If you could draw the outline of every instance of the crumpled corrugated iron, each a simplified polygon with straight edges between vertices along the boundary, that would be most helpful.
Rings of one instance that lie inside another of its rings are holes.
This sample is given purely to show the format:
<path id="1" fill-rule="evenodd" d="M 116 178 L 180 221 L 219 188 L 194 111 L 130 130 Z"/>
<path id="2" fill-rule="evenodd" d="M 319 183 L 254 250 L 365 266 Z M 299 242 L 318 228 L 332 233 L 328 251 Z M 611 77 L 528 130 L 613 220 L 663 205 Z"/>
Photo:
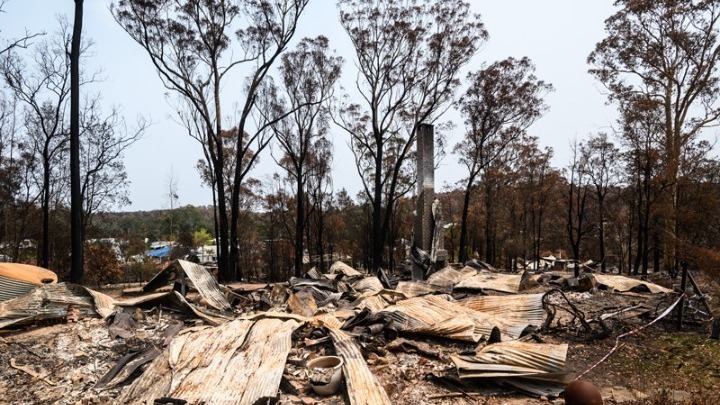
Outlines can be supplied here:
<path id="1" fill-rule="evenodd" d="M 650 292 L 655 294 L 660 293 L 670 293 L 672 290 L 658 285 L 651 282 L 636 279 L 618 275 L 613 275 L 593 274 L 593 275 L 598 283 L 614 289 L 615 290 L 621 292 L 631 291 L 637 288 L 647 288 Z"/>
<path id="2" fill-rule="evenodd" d="M 375 405 L 392 404 L 391 400 L 382 386 L 377 380 L 368 367 L 359 348 L 350 336 L 338 329 L 329 328 L 329 332 L 335 347 L 336 354 L 343 359 L 343 371 L 347 388 L 347 394 L 351 405 Z"/>
<path id="3" fill-rule="evenodd" d="M 487 345 L 473 356 L 463 355 L 450 355 L 451 359 L 457 368 L 458 374 L 461 379 L 470 378 L 493 378 L 497 377 L 510 378 L 519 378 L 556 383 L 566 383 L 572 380 L 571 375 L 566 372 L 565 366 L 568 344 L 541 344 L 516 341 L 510 341 Z"/>
<path id="4" fill-rule="evenodd" d="M 451 288 L 463 279 L 471 277 L 477 274 L 477 270 L 470 267 L 465 267 L 458 270 L 451 267 L 447 267 L 430 275 L 426 281 L 428 284 L 447 287 Z"/>
<path id="5" fill-rule="evenodd" d="M 342 274 L 347 277 L 361 276 L 362 274 L 348 265 L 341 261 L 335 261 L 331 266 L 329 270 L 331 274 Z"/>
<path id="6" fill-rule="evenodd" d="M 19 325 L 45 319 L 64 319 L 68 313 L 68 309 L 71 305 L 77 307 L 80 317 L 95 317 L 99 315 L 104 318 L 114 311 L 114 302 L 111 297 L 79 285 L 67 283 L 41 285 L 24 295 L 0 303 L 0 329 L 13 325 Z"/>
<path id="7" fill-rule="evenodd" d="M 288 353 L 291 347 L 291 333 L 302 324 L 294 320 L 284 320 L 273 318 L 264 318 L 256 321 L 248 320 L 235 320 L 216 327 L 191 328 L 180 333 L 162 353 L 152 362 L 141 376 L 117 398 L 117 403 L 137 403 L 152 404 L 155 399 L 165 397 L 182 399 L 192 404 L 209 403 L 255 404 L 262 400 L 276 398 Z"/>
<path id="8" fill-rule="evenodd" d="M 17 263 L 0 263 L 0 301 L 5 301 L 25 294 L 40 285 L 49 284 L 56 284 L 58 279 L 56 274 L 50 270 L 35 266 Z"/>
<path id="9" fill-rule="evenodd" d="M 232 310 L 231 305 L 220 290 L 219 285 L 211 273 L 204 266 L 184 260 L 176 260 L 173 264 L 167 267 L 150 280 L 143 288 L 143 291 L 148 292 L 177 281 L 184 283 L 186 282 L 185 276 L 189 279 L 193 286 L 203 298 L 207 301 L 207 305 L 223 312 Z"/>
<path id="10" fill-rule="evenodd" d="M 422 282 L 404 281 L 400 281 L 396 287 L 395 290 L 402 293 L 408 297 L 413 297 L 431 294 L 448 294 L 452 292 L 452 286 L 446 286 L 434 285 Z"/>
<path id="11" fill-rule="evenodd" d="M 499 296 L 472 296 L 458 301 L 459 304 L 477 311 L 495 316 L 501 320 L 507 325 L 505 329 L 509 335 L 516 337 L 520 336 L 521 332 L 529 325 L 538 327 L 542 325 L 544 313 L 542 299 L 544 294 L 538 294 L 503 295 Z"/>
<path id="12" fill-rule="evenodd" d="M 505 339 L 509 338 L 503 322 L 494 316 L 475 311 L 452 301 L 451 297 L 447 296 L 429 295 L 431 296 L 416 297 L 401 301 L 378 312 L 392 318 L 398 331 L 423 334 L 473 342 L 477 342 L 484 336 L 489 336 L 493 328 L 497 327 L 506 334 Z"/>
<path id="13" fill-rule="evenodd" d="M 454 288 L 461 289 L 486 290 L 491 290 L 510 293 L 519 293 L 522 275 L 495 273 L 486 271 L 482 271 L 473 276 L 465 278 L 458 282 Z"/>

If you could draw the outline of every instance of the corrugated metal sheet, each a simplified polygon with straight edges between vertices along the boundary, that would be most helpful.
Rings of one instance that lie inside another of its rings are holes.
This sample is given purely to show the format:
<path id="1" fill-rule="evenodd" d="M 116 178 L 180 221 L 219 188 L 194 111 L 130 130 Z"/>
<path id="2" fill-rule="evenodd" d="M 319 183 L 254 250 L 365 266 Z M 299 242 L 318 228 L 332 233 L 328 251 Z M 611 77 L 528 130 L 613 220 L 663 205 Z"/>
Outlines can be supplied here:
<path id="1" fill-rule="evenodd" d="M 198 264 L 183 260 L 177 260 L 175 264 L 180 266 L 191 280 L 193 284 L 203 298 L 207 299 L 208 305 L 220 311 L 231 311 L 231 306 L 220 290 L 219 285 L 213 276 L 205 267 Z"/>
<path id="2" fill-rule="evenodd" d="M 371 277 L 366 277 L 352 284 L 352 288 L 357 292 L 364 293 L 375 293 L 380 292 L 384 288 L 382 284 L 378 278 L 374 276 L 369 276 Z"/>
<path id="3" fill-rule="evenodd" d="M 512 336 L 519 336 L 523 329 L 528 325 L 539 326 L 542 324 L 544 312 L 542 304 L 542 298 L 544 294 L 539 294 L 504 295 L 500 296 L 474 296 L 458 301 L 459 304 L 477 311 L 495 316 L 510 324 L 515 324 L 508 333 Z M 521 328 L 519 331 L 514 329 Z"/>
<path id="4" fill-rule="evenodd" d="M 171 292 L 159 292 L 157 293 L 153 293 L 131 298 L 126 298 L 119 300 L 115 301 L 116 305 L 125 307 L 129 307 L 141 305 L 146 303 L 150 303 L 167 297 L 174 294 Z"/>
<path id="5" fill-rule="evenodd" d="M 460 378 L 516 377 L 560 383 L 571 381 L 571 377 L 565 370 L 565 364 L 568 346 L 567 344 L 540 344 L 515 341 L 509 341 L 489 345 L 480 350 L 475 356 L 467 356 L 451 355 L 451 359 L 456 367 Z"/>
<path id="6" fill-rule="evenodd" d="M 496 317 L 473 310 L 454 302 L 447 296 L 430 295 L 432 296 L 416 297 L 401 301 L 379 312 L 394 319 L 397 330 L 412 333 L 419 333 L 467 341 L 478 342 L 482 336 L 488 336 L 494 327 L 498 327 L 504 335 L 506 339 L 510 337 L 508 333 L 508 323 Z"/>
<path id="7" fill-rule="evenodd" d="M 643 286 L 647 287 L 651 293 L 670 293 L 672 290 L 647 281 L 640 280 L 618 275 L 613 275 L 593 274 L 595 280 L 599 283 L 615 289 L 616 291 L 625 292 Z"/>
<path id="8" fill-rule="evenodd" d="M 172 294 L 183 307 L 189 309 L 193 314 L 199 318 L 204 320 L 212 325 L 219 325 L 226 322 L 230 320 L 231 318 L 223 316 L 219 314 L 213 314 L 203 311 L 196 306 L 191 304 L 177 291 L 173 291 Z"/>
<path id="9" fill-rule="evenodd" d="M 343 274 L 348 277 L 357 276 L 361 276 L 362 274 L 348 265 L 341 261 L 337 261 L 332 264 L 329 270 L 331 274 Z"/>
<path id="10" fill-rule="evenodd" d="M 150 280 L 143 288 L 143 291 L 152 291 L 168 284 L 182 279 L 183 272 L 191 282 L 193 287 L 197 289 L 200 295 L 206 300 L 208 305 L 222 312 L 231 311 L 231 305 L 220 290 L 219 285 L 213 276 L 204 266 L 184 260 L 176 260 L 173 264 L 167 267 Z"/>
<path id="11" fill-rule="evenodd" d="M 87 292 L 92 296 L 95 304 L 95 310 L 103 319 L 106 318 L 115 312 L 115 303 L 113 298 L 103 293 L 98 292 L 86 287 L 84 287 Z"/>
<path id="12" fill-rule="evenodd" d="M 307 317 L 312 317 L 318 309 L 318 307 L 312 293 L 307 290 L 301 290 L 296 293 L 290 292 L 287 302 L 287 306 L 290 308 L 292 313 Z"/>
<path id="13" fill-rule="evenodd" d="M 325 326 L 329 328 L 339 329 L 343 326 L 344 322 L 339 320 L 334 314 L 330 313 L 325 313 L 327 314 L 322 314 L 314 316 L 311 321 L 315 325 L 321 326 Z"/>
<path id="14" fill-rule="evenodd" d="M 483 271 L 474 276 L 463 279 L 455 285 L 455 288 L 473 289 L 480 290 L 491 290 L 512 293 L 518 293 L 520 288 L 521 275 L 495 273 Z"/>
<path id="15" fill-rule="evenodd" d="M 457 270 L 451 267 L 447 267 L 430 275 L 426 281 L 428 284 L 447 287 L 451 287 L 455 285 L 463 279 L 471 277 L 477 274 L 477 270 L 470 267 L 465 267 L 459 270 Z"/>
<path id="16" fill-rule="evenodd" d="M 61 283 L 39 286 L 24 295 L 0 303 L 0 328 L 15 324 L 21 324 L 44 319 L 61 319 L 66 316 L 70 305 L 77 305 L 81 317 L 94 317 L 98 315 L 94 298 L 84 287 L 69 283 Z"/>
<path id="17" fill-rule="evenodd" d="M 353 308 L 359 310 L 366 308 L 370 309 L 372 313 L 380 311 L 388 306 L 390 304 L 383 297 L 383 296 L 379 294 L 370 296 L 362 297 L 357 300 L 353 303 Z"/>
<path id="18" fill-rule="evenodd" d="M 343 371 L 345 378 L 347 392 L 347 396 L 351 405 L 381 405 L 385 404 L 390 405 L 392 403 L 385 390 L 375 377 L 368 367 L 359 348 L 351 337 L 338 329 L 330 328 L 329 331 L 335 347 L 336 354 L 343 359 Z"/>
<path id="19" fill-rule="evenodd" d="M 137 403 L 152 404 L 155 399 L 162 397 L 181 398 L 191 404 L 219 404 L 223 403 L 242 404 L 254 404 L 266 398 L 276 398 L 288 353 L 291 347 L 291 334 L 301 324 L 297 321 L 268 318 L 256 321 L 246 320 L 236 320 L 217 327 L 204 329 L 179 335 L 162 354 L 152 362 L 142 376 L 130 385 L 117 399 L 117 403 Z"/>
<path id="20" fill-rule="evenodd" d="M 15 298 L 27 293 L 37 287 L 37 285 L 29 282 L 3 276 L 0 275 L 0 301 L 5 301 L 10 299 Z"/>
<path id="21" fill-rule="evenodd" d="M 402 293 L 408 297 L 413 297 L 437 293 L 447 294 L 452 292 L 452 286 L 440 286 L 419 282 L 408 282 L 400 281 L 395 289 L 395 290 Z"/>

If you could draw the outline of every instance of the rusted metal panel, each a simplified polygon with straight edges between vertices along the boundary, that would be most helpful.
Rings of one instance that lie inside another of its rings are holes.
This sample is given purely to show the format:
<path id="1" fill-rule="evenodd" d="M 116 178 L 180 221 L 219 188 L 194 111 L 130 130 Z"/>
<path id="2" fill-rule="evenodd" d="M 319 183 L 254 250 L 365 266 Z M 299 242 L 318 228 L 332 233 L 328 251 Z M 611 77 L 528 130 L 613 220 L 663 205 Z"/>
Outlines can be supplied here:
<path id="1" fill-rule="evenodd" d="M 205 267 L 198 264 L 183 260 L 176 260 L 176 266 L 180 266 L 203 298 L 207 300 L 208 305 L 220 311 L 231 311 L 231 307 L 225 296 L 220 290 L 218 283 L 209 271 Z"/>
<path id="2" fill-rule="evenodd" d="M 428 284 L 447 287 L 452 287 L 462 280 L 473 276 L 477 274 L 477 270 L 470 267 L 465 267 L 459 270 L 457 270 L 451 267 L 447 267 L 430 275 L 426 280 Z"/>
<path id="3" fill-rule="evenodd" d="M 143 291 L 152 291 L 173 282 L 185 280 L 183 274 L 190 280 L 193 286 L 206 301 L 209 306 L 223 312 L 232 310 L 231 306 L 227 299 L 220 290 L 219 285 L 211 273 L 204 266 L 184 260 L 176 260 L 173 264 L 167 267 L 159 273 L 143 287 Z"/>
<path id="4" fill-rule="evenodd" d="M 178 335 L 164 352 L 150 364 L 145 373 L 128 387 L 117 399 L 118 403 L 137 403 L 152 404 L 155 399 L 165 397 L 182 399 L 192 404 L 207 403 L 255 404 L 264 399 L 276 398 L 287 356 L 291 346 L 291 334 L 301 324 L 297 321 L 266 318 L 255 321 L 249 320 L 235 320 L 213 328 L 206 328 Z"/>
<path id="5" fill-rule="evenodd" d="M 335 347 L 336 354 L 343 359 L 343 372 L 345 377 L 347 392 L 347 396 L 351 405 L 381 405 L 385 404 L 390 405 L 392 402 L 382 386 L 375 377 L 368 367 L 358 346 L 350 336 L 338 329 L 330 328 L 329 332 Z"/>
<path id="6" fill-rule="evenodd" d="M 230 284 L 223 284 L 234 292 L 239 293 L 247 293 L 262 290 L 268 288 L 269 284 L 267 283 L 228 283 Z"/>
<path id="7" fill-rule="evenodd" d="M 402 293 L 408 297 L 413 297 L 425 295 L 438 293 L 447 294 L 452 291 L 452 286 L 446 286 L 432 285 L 428 283 L 418 282 L 408 282 L 400 281 L 395 290 Z"/>
<path id="8" fill-rule="evenodd" d="M 290 292 L 287 304 L 293 313 L 306 317 L 312 317 L 318 309 L 318 307 L 311 292 L 307 290 L 301 290 L 296 293 Z"/>
<path id="9" fill-rule="evenodd" d="M 353 303 L 353 308 L 359 310 L 367 308 L 372 312 L 377 312 L 382 310 L 389 305 L 388 301 L 380 294 L 370 296 L 362 297 L 357 300 Z"/>
<path id="10" fill-rule="evenodd" d="M 472 310 L 452 301 L 449 296 L 430 295 L 432 296 L 416 297 L 401 301 L 380 311 L 394 320 L 396 328 L 400 331 L 411 333 L 419 333 L 467 341 L 478 342 L 482 336 L 489 336 L 494 327 L 498 327 L 504 335 L 506 339 L 510 337 L 507 333 L 507 323 L 491 315 Z"/>
<path id="11" fill-rule="evenodd" d="M 84 287 L 87 292 L 91 295 L 94 301 L 95 305 L 95 310 L 103 319 L 106 318 L 115 312 L 115 302 L 113 298 L 107 295 L 91 289 L 86 287 Z"/>
<path id="12" fill-rule="evenodd" d="M 179 292 L 173 291 L 172 293 L 179 302 L 181 306 L 190 310 L 197 317 L 206 321 L 212 325 L 219 325 L 226 322 L 230 320 L 231 318 L 218 314 L 212 314 L 204 311 L 194 305 L 189 303 Z"/>
<path id="13" fill-rule="evenodd" d="M 39 286 L 24 295 L 0 303 L 0 329 L 15 324 L 21 324 L 46 319 L 62 319 L 67 315 L 69 306 L 77 306 L 80 317 L 94 317 L 99 314 L 104 317 L 111 312 L 113 307 L 112 298 L 81 286 L 69 283 L 62 283 L 58 284 L 50 284 Z"/>
<path id="14" fill-rule="evenodd" d="M 613 275 L 593 274 L 597 282 L 620 292 L 626 292 L 638 288 L 642 288 L 646 287 L 650 292 L 655 294 L 660 293 L 670 293 L 672 290 L 647 281 L 640 280 L 618 275 Z"/>
<path id="15" fill-rule="evenodd" d="M 363 274 L 341 261 L 337 261 L 332 264 L 329 270 L 331 274 L 342 274 L 347 277 L 360 276 Z"/>
<path id="16" fill-rule="evenodd" d="M 559 383 L 569 382 L 572 378 L 565 370 L 565 364 L 568 346 L 567 344 L 540 344 L 515 341 L 509 341 L 486 346 L 473 356 L 450 355 L 451 359 L 456 367 L 460 378 L 478 378 L 513 377 Z"/>
<path id="17" fill-rule="evenodd" d="M 518 293 L 520 289 L 521 275 L 495 273 L 486 271 L 482 271 L 474 276 L 462 279 L 461 281 L 456 284 L 455 288 L 462 289 L 487 290 L 491 290 L 510 293 Z"/>
<path id="18" fill-rule="evenodd" d="M 0 276 L 0 302 L 9 300 L 20 296 L 27 293 L 37 287 L 37 285 L 26 281 L 16 279 L 3 276 Z"/>
<path id="19" fill-rule="evenodd" d="M 352 284 L 352 288 L 357 292 L 364 293 L 375 293 L 380 292 L 384 288 L 382 284 L 378 278 L 373 276 L 363 278 Z"/>
<path id="20" fill-rule="evenodd" d="M 15 263 L 0 263 L 0 301 L 5 301 L 25 294 L 40 285 L 57 283 L 57 275 L 52 271 L 39 267 L 30 265 Z"/>
<path id="21" fill-rule="evenodd" d="M 506 325 L 506 329 L 509 335 L 517 337 L 528 325 L 539 326 L 542 324 L 544 312 L 542 304 L 542 298 L 544 294 L 539 294 L 504 295 L 500 296 L 474 296 L 458 301 L 459 304 L 476 311 L 492 315 L 502 320 Z"/>

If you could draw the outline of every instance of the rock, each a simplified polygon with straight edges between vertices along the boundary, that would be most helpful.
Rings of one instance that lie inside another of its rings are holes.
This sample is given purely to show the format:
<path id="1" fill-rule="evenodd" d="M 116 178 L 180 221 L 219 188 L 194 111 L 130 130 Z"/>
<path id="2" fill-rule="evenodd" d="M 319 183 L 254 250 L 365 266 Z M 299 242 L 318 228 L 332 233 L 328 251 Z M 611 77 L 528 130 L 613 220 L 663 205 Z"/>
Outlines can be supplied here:
<path id="1" fill-rule="evenodd" d="M 644 393 L 636 390 L 632 390 L 622 386 L 614 386 L 612 387 L 603 387 L 600 391 L 602 397 L 609 400 L 613 400 L 616 404 L 632 402 L 646 398 L 648 396 Z"/>

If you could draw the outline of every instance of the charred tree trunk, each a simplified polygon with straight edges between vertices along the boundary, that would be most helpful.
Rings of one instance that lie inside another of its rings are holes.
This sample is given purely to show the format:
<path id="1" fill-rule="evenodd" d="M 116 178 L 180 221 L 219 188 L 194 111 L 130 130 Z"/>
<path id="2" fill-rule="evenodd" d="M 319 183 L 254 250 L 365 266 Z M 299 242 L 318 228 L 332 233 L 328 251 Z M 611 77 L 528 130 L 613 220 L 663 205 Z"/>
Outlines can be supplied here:
<path id="1" fill-rule="evenodd" d="M 466 262 L 468 258 L 467 254 L 468 222 L 468 217 L 472 191 L 473 187 L 474 178 L 472 175 L 468 180 L 464 195 L 463 206 L 461 216 L 461 228 L 459 244 L 459 258 L 458 260 L 461 264 Z"/>
<path id="2" fill-rule="evenodd" d="M 305 211 L 305 199 L 303 183 L 303 172 L 297 168 L 296 187 L 296 215 L 295 238 L 294 245 L 295 243 L 294 273 L 295 277 L 302 277 L 302 271 L 304 253 L 303 242 L 305 228 L 305 220 L 306 216 Z"/>
<path id="3" fill-rule="evenodd" d="M 43 186 L 41 207 L 42 211 L 42 238 L 39 251 L 39 263 L 40 267 L 48 268 L 49 264 L 49 236 L 50 228 L 49 224 L 50 210 L 50 165 L 48 147 L 49 140 L 46 140 L 45 147 L 43 153 Z"/>
<path id="4" fill-rule="evenodd" d="M 71 269 L 70 280 L 75 283 L 83 283 L 83 269 L 84 263 L 82 217 L 83 213 L 80 178 L 80 141 L 79 137 L 80 131 L 80 110 L 79 103 L 80 93 L 79 89 L 80 83 L 79 68 L 83 12 L 83 0 L 75 0 L 75 8 L 70 60 L 71 67 L 70 146 L 71 196 Z"/>
<path id="5" fill-rule="evenodd" d="M 372 272 L 379 273 L 381 269 L 384 244 L 383 232 L 382 197 L 383 192 L 382 187 L 382 160 L 383 154 L 382 139 L 377 139 L 375 162 L 374 187 L 372 210 L 372 245 L 371 249 L 372 265 Z M 390 208 L 390 204 L 388 201 L 388 211 Z M 389 213 L 385 213 L 387 216 Z"/>

